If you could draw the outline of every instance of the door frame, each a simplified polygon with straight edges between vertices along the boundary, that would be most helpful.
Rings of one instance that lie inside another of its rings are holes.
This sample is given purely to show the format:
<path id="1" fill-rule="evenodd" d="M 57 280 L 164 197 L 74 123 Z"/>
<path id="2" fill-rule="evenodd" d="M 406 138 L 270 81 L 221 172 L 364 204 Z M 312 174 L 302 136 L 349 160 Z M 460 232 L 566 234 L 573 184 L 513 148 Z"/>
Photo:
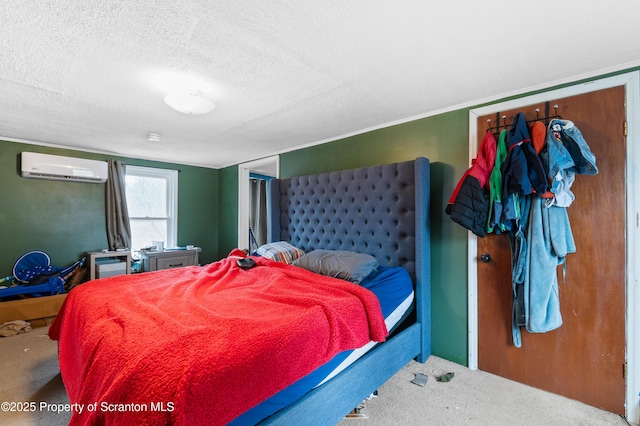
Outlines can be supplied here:
<path id="1" fill-rule="evenodd" d="M 239 248 L 248 248 L 249 234 L 248 226 L 249 222 L 249 183 L 250 173 L 253 172 L 268 176 L 279 178 L 280 170 L 280 156 L 276 155 L 244 163 L 238 164 L 238 238 L 237 243 Z"/>
<path id="2" fill-rule="evenodd" d="M 639 425 L 640 421 L 639 391 L 640 387 L 640 340 L 636 337 L 640 329 L 640 264 L 634 260 L 640 258 L 640 70 L 618 75 L 493 104 L 473 109 L 469 113 L 469 166 L 477 154 L 479 144 L 478 137 L 478 117 L 518 108 L 554 99 L 573 96 L 619 86 L 625 86 L 625 96 L 627 123 L 626 156 L 626 301 L 625 327 L 626 343 L 625 354 L 627 366 L 625 398 L 626 420 Z M 468 231 L 467 267 L 468 271 L 468 367 L 473 370 L 478 370 L 478 288 L 477 265 L 477 236 Z"/>

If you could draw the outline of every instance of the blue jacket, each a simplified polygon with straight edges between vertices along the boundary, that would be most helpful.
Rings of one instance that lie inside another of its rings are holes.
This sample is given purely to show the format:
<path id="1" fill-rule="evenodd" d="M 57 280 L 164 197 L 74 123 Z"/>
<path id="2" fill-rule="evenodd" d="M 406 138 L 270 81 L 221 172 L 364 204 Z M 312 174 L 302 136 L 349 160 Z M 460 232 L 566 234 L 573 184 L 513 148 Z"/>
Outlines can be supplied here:
<path id="1" fill-rule="evenodd" d="M 554 199 L 547 199 L 547 206 L 555 206 L 568 207 L 576 199 L 570 189 L 575 179 L 575 174 L 581 174 L 594 175 L 598 173 L 595 156 L 590 150 L 584 138 L 578 128 L 569 120 L 553 119 L 549 124 L 547 133 L 546 148 L 542 155 L 542 160 L 547 171 L 547 176 L 551 184 L 550 191 L 554 193 Z"/>
<path id="2" fill-rule="evenodd" d="M 532 144 L 526 121 L 523 113 L 518 113 L 514 118 L 510 129 L 507 134 L 507 147 L 509 151 L 502 167 L 504 191 L 504 199 L 508 193 L 516 193 L 524 195 L 530 194 L 534 191 L 541 194 L 547 191 L 547 182 L 546 175 L 541 161 Z"/>
<path id="3" fill-rule="evenodd" d="M 503 215 L 502 222 L 507 230 L 513 231 L 519 227 L 518 223 L 522 218 L 518 210 L 518 206 L 521 202 L 520 198 L 535 192 L 542 194 L 547 191 L 547 177 L 540 158 L 532 145 L 530 135 L 524 115 L 520 112 L 514 118 L 507 134 L 507 143 L 508 153 L 502 166 L 503 184 Z"/>

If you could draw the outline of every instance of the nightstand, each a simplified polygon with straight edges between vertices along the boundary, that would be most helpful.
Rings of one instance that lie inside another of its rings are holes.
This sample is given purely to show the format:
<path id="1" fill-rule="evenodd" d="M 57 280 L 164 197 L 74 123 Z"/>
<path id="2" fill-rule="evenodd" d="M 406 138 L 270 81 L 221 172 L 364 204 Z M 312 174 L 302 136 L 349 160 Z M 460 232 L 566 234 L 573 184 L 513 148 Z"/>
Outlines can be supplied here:
<path id="1" fill-rule="evenodd" d="M 141 251 L 140 254 L 142 261 L 143 272 L 148 272 L 165 269 L 198 265 L 200 248 L 195 246 L 193 249 L 182 249 L 159 251 Z"/>
<path id="2" fill-rule="evenodd" d="M 89 279 L 91 280 L 96 279 L 96 259 L 117 259 L 120 263 L 125 262 L 125 266 L 124 270 L 126 274 L 131 274 L 131 252 L 127 251 L 126 252 L 118 251 L 100 251 L 98 252 L 88 252 L 87 256 L 89 264 Z"/>

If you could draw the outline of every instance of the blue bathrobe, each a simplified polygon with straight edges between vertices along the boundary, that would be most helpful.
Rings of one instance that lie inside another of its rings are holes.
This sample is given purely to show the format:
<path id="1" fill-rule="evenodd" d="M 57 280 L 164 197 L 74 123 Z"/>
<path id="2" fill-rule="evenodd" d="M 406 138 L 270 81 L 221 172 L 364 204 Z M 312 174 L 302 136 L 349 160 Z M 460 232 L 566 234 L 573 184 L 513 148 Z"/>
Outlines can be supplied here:
<path id="1" fill-rule="evenodd" d="M 567 254 L 574 253 L 576 249 L 566 208 L 554 206 L 546 207 L 542 198 L 533 195 L 530 207 L 528 225 L 526 232 L 526 240 L 522 242 L 519 274 L 523 287 L 522 295 L 524 299 L 524 318 L 526 330 L 533 333 L 543 333 L 559 328 L 562 324 L 557 273 L 557 265 L 564 265 Z M 512 330 L 515 347 L 521 347 L 521 333 L 517 316 L 521 313 L 514 311 L 514 316 Z"/>
<path id="2" fill-rule="evenodd" d="M 526 224 L 522 224 L 512 241 L 513 283 L 513 316 L 512 327 L 514 346 L 521 347 L 521 326 L 531 333 L 543 333 L 559 328 L 562 324 L 559 296 L 558 277 L 558 265 L 563 265 L 563 277 L 566 269 L 565 260 L 566 255 L 575 252 L 576 248 L 566 207 L 572 203 L 554 202 L 550 203 L 535 195 L 529 195 L 530 201 Z M 580 131 L 572 122 L 567 120 L 553 119 L 548 126 L 547 139 L 547 150 L 543 152 L 542 159 L 549 180 L 553 182 L 550 191 L 560 194 L 570 188 L 574 174 L 594 175 L 598 173 L 595 156 L 590 150 Z"/>

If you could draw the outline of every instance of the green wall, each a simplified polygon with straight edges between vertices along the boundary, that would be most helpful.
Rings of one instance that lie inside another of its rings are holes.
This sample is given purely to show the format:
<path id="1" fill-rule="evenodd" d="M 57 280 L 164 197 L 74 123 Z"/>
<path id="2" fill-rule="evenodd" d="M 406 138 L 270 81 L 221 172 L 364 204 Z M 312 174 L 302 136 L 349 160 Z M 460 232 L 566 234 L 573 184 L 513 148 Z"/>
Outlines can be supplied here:
<path id="1" fill-rule="evenodd" d="M 467 282 L 466 263 L 467 253 L 467 231 L 452 222 L 444 211 L 454 185 L 467 168 L 468 160 L 468 110 L 461 110 L 374 131 L 333 142 L 281 155 L 281 176 L 286 177 L 410 160 L 420 156 L 429 157 L 431 164 L 430 222 L 432 245 L 432 342 L 434 354 L 462 364 L 467 364 Z"/>
<path id="2" fill-rule="evenodd" d="M 161 168 L 179 169 L 178 245 L 193 244 L 202 248 L 200 263 L 208 263 L 218 258 L 218 187 L 219 170 L 95 154 L 12 142 L 0 141 L 0 198 L 2 205 L 0 209 L 0 277 L 9 276 L 16 259 L 25 252 L 32 250 L 43 250 L 51 256 L 53 265 L 62 267 L 73 263 L 88 251 L 100 250 L 107 247 L 105 206 L 105 184 L 97 184 L 55 181 L 22 178 L 19 172 L 20 152 L 27 151 L 86 158 L 100 160 L 119 159 L 128 164 Z"/>
<path id="3" fill-rule="evenodd" d="M 220 237 L 219 246 L 219 258 L 226 256 L 231 250 L 237 247 L 238 233 L 238 166 L 232 166 L 220 170 L 219 183 L 220 181 L 220 210 L 219 233 Z"/>
<path id="4" fill-rule="evenodd" d="M 468 166 L 468 110 L 460 110 L 377 130 L 328 143 L 286 153 L 280 156 L 280 177 L 286 177 L 410 160 L 420 156 L 428 157 L 431 162 L 431 209 L 430 213 L 432 248 L 432 301 L 433 347 L 434 354 L 462 364 L 467 364 L 467 274 L 466 270 L 467 244 L 467 231 L 453 223 L 443 211 L 455 184 Z M 221 204 L 225 206 L 220 218 L 221 252 L 227 252 L 236 246 L 237 232 L 237 166 L 221 170 Z"/>
<path id="5" fill-rule="evenodd" d="M 469 132 L 468 128 L 469 108 L 447 113 L 381 129 L 316 146 L 281 154 L 280 159 L 281 177 L 287 177 L 401 161 L 423 156 L 431 160 L 431 205 L 430 215 L 432 254 L 432 338 L 433 354 L 464 365 L 468 363 L 467 241 L 468 233 L 464 228 L 452 222 L 444 212 L 449 197 L 458 181 L 468 167 Z M 236 245 L 236 233 L 230 230 L 237 228 L 237 167 L 224 169 L 225 178 L 236 186 L 228 189 L 221 187 L 221 196 L 227 207 L 224 214 L 220 216 L 221 224 L 228 232 L 221 232 L 220 248 L 227 252 Z M 640 66 L 600 76 L 495 101 L 499 102 L 637 70 Z"/>

